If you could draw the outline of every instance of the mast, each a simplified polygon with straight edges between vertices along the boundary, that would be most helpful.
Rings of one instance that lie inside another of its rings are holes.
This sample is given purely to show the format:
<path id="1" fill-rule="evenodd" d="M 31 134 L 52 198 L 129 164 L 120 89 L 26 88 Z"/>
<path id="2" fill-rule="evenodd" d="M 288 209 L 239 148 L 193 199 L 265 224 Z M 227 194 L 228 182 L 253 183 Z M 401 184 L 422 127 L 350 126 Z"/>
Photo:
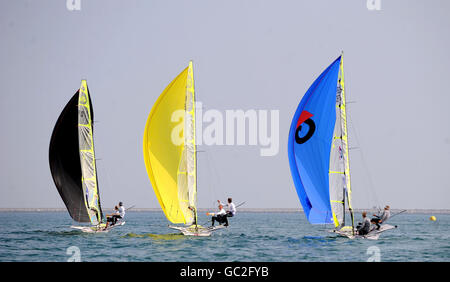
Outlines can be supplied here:
<path id="1" fill-rule="evenodd" d="M 197 161 L 196 138 L 196 133 L 195 122 L 196 124 L 195 113 L 196 110 L 195 103 L 193 68 L 193 65 L 191 60 L 188 67 L 186 86 L 186 91 L 185 114 L 185 143 L 187 171 L 188 186 L 189 196 L 189 205 L 193 212 L 193 224 L 197 227 L 197 211 L 196 207 L 197 181 Z M 193 182 L 188 180 L 193 177 Z"/>
<path id="2" fill-rule="evenodd" d="M 343 151 L 344 173 L 345 178 L 344 193 L 344 201 L 343 199 L 344 211 L 345 209 L 345 198 L 347 198 L 348 207 L 350 212 L 352 224 L 352 231 L 354 235 L 354 217 L 353 210 L 351 202 L 351 193 L 350 168 L 349 161 L 348 138 L 347 124 L 346 109 L 345 86 L 344 76 L 343 61 L 343 53 L 342 51 L 340 64 L 339 77 L 338 81 L 341 91 L 341 102 L 340 106 L 341 120 L 341 129 L 342 135 L 341 139 L 343 147 Z M 344 215 L 344 221 L 345 219 L 345 213 Z"/>
<path id="3" fill-rule="evenodd" d="M 192 80 L 193 100 L 193 113 L 194 119 L 193 117 L 194 136 L 194 141 L 195 155 L 194 153 L 195 161 L 195 192 L 197 195 L 198 183 L 197 177 L 198 173 L 197 158 L 198 154 L 196 146 L 196 101 L 194 93 L 194 83 L 193 70 L 192 61 L 189 62 L 191 63 L 189 63 L 192 70 Z M 197 210 L 195 206 L 195 215 L 194 221 L 195 219 L 195 225 L 197 229 Z"/>
<path id="4" fill-rule="evenodd" d="M 85 195 L 85 204 L 92 224 L 97 225 L 101 224 L 102 218 L 102 211 L 101 209 L 96 164 L 93 135 L 93 111 L 92 104 L 86 80 L 82 80 L 79 91 L 78 108 L 78 130 L 79 152 L 79 156 L 81 165 L 82 177 L 82 185 Z"/>

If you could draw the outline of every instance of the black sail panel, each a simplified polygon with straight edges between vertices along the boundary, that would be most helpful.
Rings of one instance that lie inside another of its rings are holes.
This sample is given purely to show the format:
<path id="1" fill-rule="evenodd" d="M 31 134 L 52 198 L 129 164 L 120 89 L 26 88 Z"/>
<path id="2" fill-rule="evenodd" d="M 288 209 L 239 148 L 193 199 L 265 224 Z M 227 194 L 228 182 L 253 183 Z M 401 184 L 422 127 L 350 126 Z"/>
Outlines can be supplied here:
<path id="1" fill-rule="evenodd" d="M 49 150 L 49 160 L 51 173 L 55 184 L 59 193 L 65 204 L 70 215 L 75 221 L 82 222 L 90 222 L 85 203 L 84 194 L 82 187 L 82 177 L 80 159 L 78 133 L 78 100 L 79 94 L 78 90 L 65 107 L 57 121 L 52 134 Z"/>

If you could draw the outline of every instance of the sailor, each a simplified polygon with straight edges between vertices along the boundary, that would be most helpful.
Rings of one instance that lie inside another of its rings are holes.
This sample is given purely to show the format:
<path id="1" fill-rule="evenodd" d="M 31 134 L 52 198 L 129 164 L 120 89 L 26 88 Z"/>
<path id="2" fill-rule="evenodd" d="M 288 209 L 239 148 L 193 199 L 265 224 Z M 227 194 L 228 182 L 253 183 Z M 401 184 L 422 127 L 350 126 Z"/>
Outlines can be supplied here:
<path id="1" fill-rule="evenodd" d="M 119 211 L 120 219 L 123 219 L 125 216 L 125 207 L 124 207 L 122 202 L 119 202 L 119 209 L 118 209 Z"/>
<path id="2" fill-rule="evenodd" d="M 118 206 L 115 206 L 113 214 L 107 215 L 107 222 L 105 228 L 105 229 L 108 228 L 110 221 L 112 226 L 113 225 L 116 224 L 118 218 L 120 218 L 120 212 Z"/>
<path id="3" fill-rule="evenodd" d="M 123 219 L 125 216 L 125 207 L 124 207 L 122 202 L 119 202 L 118 206 L 115 206 L 113 214 L 107 215 L 107 223 L 105 229 L 108 228 L 109 224 L 109 222 L 111 222 L 111 226 L 116 224 L 119 219 Z"/>
<path id="4" fill-rule="evenodd" d="M 228 203 L 224 205 L 228 208 L 226 209 L 228 209 L 226 213 L 227 217 L 233 217 L 236 213 L 236 209 L 235 205 L 232 201 L 232 198 L 229 198 L 227 199 Z M 217 200 L 218 203 L 221 204 L 220 200 Z"/>
<path id="5" fill-rule="evenodd" d="M 377 230 L 379 230 L 381 226 L 379 225 L 382 223 L 386 221 L 390 218 L 390 206 L 388 205 L 386 205 L 382 214 L 380 215 L 373 214 L 374 218 L 371 219 L 371 223 L 375 224 L 377 226 Z"/>
<path id="6" fill-rule="evenodd" d="M 187 206 L 189 207 L 187 208 L 193 212 L 193 225 L 197 226 L 197 224 L 196 211 L 194 207 L 190 206 Z"/>
<path id="7" fill-rule="evenodd" d="M 216 220 L 219 224 L 221 224 L 225 223 L 224 226 L 228 226 L 228 222 L 227 215 L 224 209 L 222 204 L 219 204 L 218 208 L 219 210 L 219 212 L 215 213 L 207 213 L 207 215 L 212 215 L 212 225 L 213 227 Z"/>
<path id="8" fill-rule="evenodd" d="M 366 212 L 362 212 L 363 222 L 359 224 L 358 223 L 357 229 L 357 233 L 360 235 L 365 235 L 369 233 L 370 229 L 371 223 L 368 217 Z"/>

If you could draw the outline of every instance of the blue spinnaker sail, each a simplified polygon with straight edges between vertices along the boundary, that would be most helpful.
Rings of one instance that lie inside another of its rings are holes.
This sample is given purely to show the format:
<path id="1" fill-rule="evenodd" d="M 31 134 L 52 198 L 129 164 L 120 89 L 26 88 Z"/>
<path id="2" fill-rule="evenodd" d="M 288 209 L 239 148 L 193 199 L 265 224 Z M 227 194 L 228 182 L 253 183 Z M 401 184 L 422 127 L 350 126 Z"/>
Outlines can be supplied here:
<path id="1" fill-rule="evenodd" d="M 329 182 L 330 153 L 335 125 L 336 119 L 336 99 L 337 87 L 341 56 L 340 56 L 318 77 L 310 87 L 302 99 L 297 109 L 293 118 L 289 133 L 288 152 L 291 172 L 297 192 L 299 198 L 307 218 L 311 224 L 324 224 L 333 223 L 333 214 L 330 201 Z"/>

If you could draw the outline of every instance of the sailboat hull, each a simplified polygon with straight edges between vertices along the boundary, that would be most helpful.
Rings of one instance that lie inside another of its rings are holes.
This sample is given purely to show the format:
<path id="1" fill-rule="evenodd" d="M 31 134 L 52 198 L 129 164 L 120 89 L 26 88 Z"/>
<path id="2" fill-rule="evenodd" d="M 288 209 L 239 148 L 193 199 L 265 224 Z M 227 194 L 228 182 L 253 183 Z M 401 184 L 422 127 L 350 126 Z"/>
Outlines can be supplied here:
<path id="1" fill-rule="evenodd" d="M 110 226 L 106 229 L 104 228 L 105 226 L 105 224 L 103 224 L 99 227 L 95 226 L 71 226 L 71 228 L 79 230 L 86 233 L 104 233 L 108 232 L 112 229 L 116 227 L 123 226 L 125 223 L 125 221 L 120 221 L 122 222 L 119 222 L 114 225 Z"/>
<path id="2" fill-rule="evenodd" d="M 186 236 L 191 236 L 206 237 L 211 236 L 212 232 L 220 229 L 225 228 L 225 226 L 221 225 L 214 227 L 205 227 L 198 225 L 197 226 L 193 225 L 187 227 L 177 226 L 171 226 L 169 225 L 168 227 L 176 230 L 181 231 L 182 234 Z"/>
<path id="3" fill-rule="evenodd" d="M 365 235 L 353 235 L 353 233 L 351 229 L 347 229 L 343 228 L 340 230 L 332 230 L 331 232 L 335 233 L 341 236 L 346 237 L 350 239 L 363 239 L 378 240 L 380 235 L 384 232 L 393 229 L 397 228 L 397 226 L 389 225 L 390 224 L 385 224 L 381 226 L 379 230 L 374 229 L 367 234 Z"/>

